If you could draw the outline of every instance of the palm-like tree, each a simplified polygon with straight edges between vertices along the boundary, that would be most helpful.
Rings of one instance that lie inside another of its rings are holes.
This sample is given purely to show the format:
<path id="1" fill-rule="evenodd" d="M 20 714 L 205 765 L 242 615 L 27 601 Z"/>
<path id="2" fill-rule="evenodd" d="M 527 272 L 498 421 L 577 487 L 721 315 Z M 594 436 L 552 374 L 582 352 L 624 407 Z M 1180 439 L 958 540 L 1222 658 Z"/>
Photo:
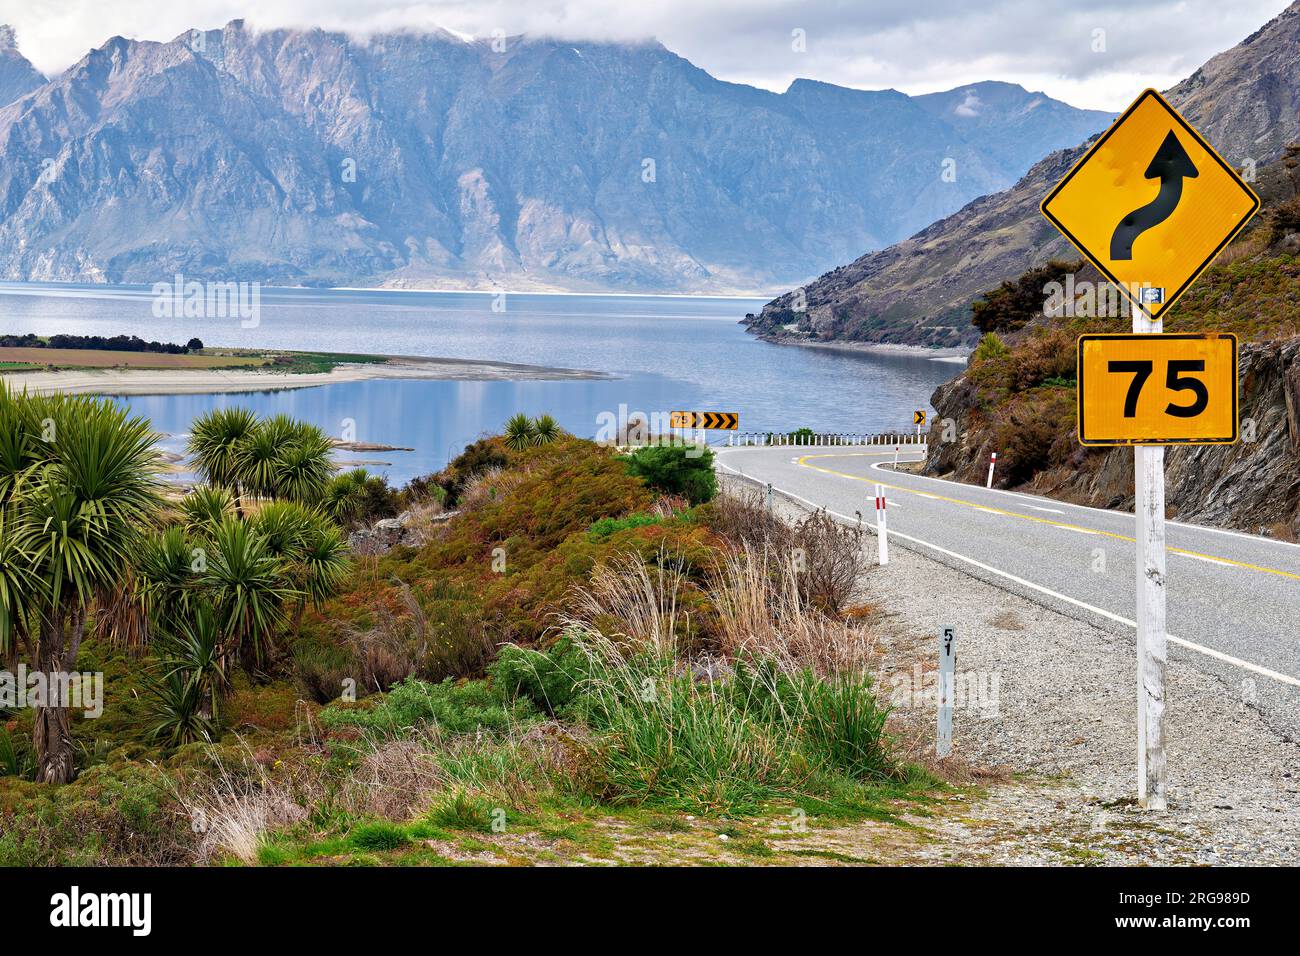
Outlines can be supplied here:
<path id="1" fill-rule="evenodd" d="M 149 423 L 108 400 L 56 396 L 35 400 L 0 389 L 0 421 L 23 422 L 20 455 L 10 454 L 2 467 L 9 469 L 0 480 L 5 498 L 4 558 L 3 651 L 8 652 L 15 636 L 24 643 L 38 671 L 48 674 L 73 672 L 92 606 L 122 586 L 142 535 L 154 526 L 161 509 L 159 463 Z M 67 701 L 47 701 L 36 708 L 33 736 L 38 782 L 69 782 L 74 774 L 74 757 Z M 15 570 L 25 562 L 26 573 Z"/>
<path id="2" fill-rule="evenodd" d="M 305 573 L 303 586 L 307 599 L 318 608 L 336 593 L 351 564 L 347 557 L 347 543 L 339 528 L 321 516 L 316 516 L 306 534 L 299 559 Z"/>
<path id="3" fill-rule="evenodd" d="M 286 580 L 284 562 L 272 553 L 265 538 L 244 522 L 237 519 L 227 519 L 213 532 L 206 573 L 202 577 L 202 586 L 212 601 L 222 639 L 223 653 L 239 652 L 245 664 L 251 668 L 261 661 L 274 633 L 284 620 L 285 604 L 300 594 Z"/>
<path id="4" fill-rule="evenodd" d="M 241 481 L 238 464 L 239 451 L 257 426 L 257 416 L 249 410 L 237 407 L 213 410 L 198 417 L 192 424 L 188 447 L 193 456 L 196 469 L 208 484 L 228 488 L 232 491 L 237 514 L 242 516 Z"/>
<path id="5" fill-rule="evenodd" d="M 359 516 L 363 510 L 368 472 L 363 468 L 357 468 L 335 476 L 327 484 L 321 497 L 321 506 L 325 513 L 339 525 L 346 525 Z"/>
<path id="6" fill-rule="evenodd" d="M 516 414 L 507 420 L 505 427 L 505 444 L 510 448 L 517 451 L 522 450 L 534 444 L 536 436 L 536 427 L 534 421 L 522 412 Z"/>
<path id="7" fill-rule="evenodd" d="M 203 484 L 195 487 L 181 500 L 180 506 L 185 529 L 189 534 L 204 536 L 208 535 L 227 517 L 234 514 L 234 498 L 232 492 L 226 488 L 218 485 Z"/>
<path id="8" fill-rule="evenodd" d="M 156 722 L 149 735 L 172 745 L 213 738 L 218 725 L 221 696 L 229 689 L 217 620 L 210 605 L 198 601 L 189 616 L 179 621 L 174 630 L 162 634 L 158 640 L 158 658 L 161 676 L 150 678 L 149 683 L 152 693 L 151 710 Z"/>
<path id="9" fill-rule="evenodd" d="M 534 443 L 538 445 L 546 445 L 558 440 L 562 432 L 556 420 L 550 414 L 544 414 L 534 419 Z"/>
<path id="10" fill-rule="evenodd" d="M 196 601 L 201 569 L 206 560 L 202 547 L 194 544 L 181 526 L 172 526 L 141 541 L 134 564 L 132 586 L 136 606 L 151 625 L 166 631 L 176 627 L 191 615 Z"/>
<path id="11" fill-rule="evenodd" d="M 331 445 L 329 439 L 314 426 L 303 426 L 294 441 L 281 450 L 276 460 L 273 472 L 273 490 L 275 497 L 301 503 L 315 503 L 320 501 L 332 476 Z"/>

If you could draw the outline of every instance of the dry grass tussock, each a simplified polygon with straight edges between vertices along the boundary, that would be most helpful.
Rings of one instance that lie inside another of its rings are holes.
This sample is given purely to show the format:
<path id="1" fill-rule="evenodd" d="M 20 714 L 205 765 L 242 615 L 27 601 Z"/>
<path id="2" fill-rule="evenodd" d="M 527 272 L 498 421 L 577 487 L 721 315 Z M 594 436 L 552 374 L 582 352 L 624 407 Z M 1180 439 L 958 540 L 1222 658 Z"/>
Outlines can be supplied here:
<path id="1" fill-rule="evenodd" d="M 309 803 L 291 782 L 274 778 L 247 752 L 239 766 L 230 766 L 213 753 L 213 761 L 217 769 L 208 779 L 206 786 L 198 786 L 187 792 L 178 792 L 177 797 L 200 837 L 197 852 L 198 861 L 207 863 L 226 856 L 232 856 L 245 863 L 254 863 L 267 834 L 274 830 L 300 821 L 307 816 Z"/>
<path id="2" fill-rule="evenodd" d="M 725 659 L 762 658 L 791 671 L 806 669 L 822 677 L 846 673 L 866 674 L 874 657 L 874 632 L 865 621 L 824 611 L 807 595 L 806 567 L 797 556 L 746 544 L 725 556 L 718 572 L 705 584 L 706 595 L 717 616 L 716 652 Z M 588 586 L 575 589 L 571 604 L 575 612 L 563 619 L 563 626 L 591 636 L 601 633 L 611 636 L 617 644 L 637 650 L 650 650 L 662 658 L 688 658 L 680 600 L 683 587 L 690 587 L 681 561 L 663 553 L 651 567 L 632 554 L 595 566 Z"/>
<path id="3" fill-rule="evenodd" d="M 588 631 L 595 625 L 603 625 L 618 636 L 641 647 L 648 647 L 661 656 L 675 656 L 678 651 L 679 594 L 687 582 L 683 562 L 662 552 L 652 571 L 637 555 L 628 555 L 594 566 L 589 586 L 576 588 L 573 593 L 573 612 L 564 623 Z"/>
<path id="4" fill-rule="evenodd" d="M 720 618 L 720 649 L 729 658 L 748 656 L 775 660 L 790 668 L 806 668 L 823 677 L 845 672 L 866 673 L 874 654 L 874 634 L 870 627 L 861 621 L 846 620 L 822 611 L 805 595 L 798 561 L 794 557 L 755 550 L 748 545 L 727 557 L 710 584 L 710 595 Z"/>

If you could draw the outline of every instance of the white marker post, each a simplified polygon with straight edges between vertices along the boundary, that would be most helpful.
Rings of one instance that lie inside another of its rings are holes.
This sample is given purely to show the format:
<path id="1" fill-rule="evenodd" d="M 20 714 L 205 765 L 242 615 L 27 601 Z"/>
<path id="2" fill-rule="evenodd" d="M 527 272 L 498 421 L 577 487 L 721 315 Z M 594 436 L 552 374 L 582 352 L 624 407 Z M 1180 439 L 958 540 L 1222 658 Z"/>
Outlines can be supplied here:
<path id="1" fill-rule="evenodd" d="M 991 456 L 987 480 L 986 484 L 986 488 L 992 489 L 994 473 L 997 457 L 997 452 L 992 452 Z"/>
<path id="2" fill-rule="evenodd" d="M 955 629 L 951 627 L 944 627 L 940 635 L 938 680 L 939 684 L 936 753 L 939 758 L 943 758 L 951 754 L 953 730 L 952 722 L 955 687 Z"/>
<path id="3" fill-rule="evenodd" d="M 898 468 L 899 458 L 900 445 L 896 444 L 895 448 L 894 463 L 894 471 L 897 471 Z"/>
<path id="4" fill-rule="evenodd" d="M 875 495 L 878 547 L 878 562 L 881 567 L 889 564 L 888 551 L 887 526 L 887 518 L 886 514 L 887 502 L 883 485 L 876 484 Z"/>
<path id="5" fill-rule="evenodd" d="M 1166 661 L 1167 657 L 1164 447 L 1159 445 L 1135 445 L 1134 450 L 1135 475 L 1137 667 L 1138 713 L 1138 798 L 1140 807 L 1153 810 L 1167 809 L 1164 718 Z M 1158 334 L 1162 332 L 1162 319 L 1148 319 L 1140 309 L 1133 309 L 1133 329 L 1135 333 Z"/>

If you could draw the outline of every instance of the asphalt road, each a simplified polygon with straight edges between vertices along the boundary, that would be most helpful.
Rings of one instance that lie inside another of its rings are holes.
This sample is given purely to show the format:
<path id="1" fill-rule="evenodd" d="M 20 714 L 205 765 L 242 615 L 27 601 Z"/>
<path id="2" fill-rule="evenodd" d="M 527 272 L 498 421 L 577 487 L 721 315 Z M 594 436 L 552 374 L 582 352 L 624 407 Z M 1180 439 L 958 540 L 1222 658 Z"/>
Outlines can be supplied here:
<path id="1" fill-rule="evenodd" d="M 886 485 L 890 545 L 912 549 L 1068 615 L 1131 637 L 1135 631 L 1135 548 L 1133 515 L 1058 502 L 1052 499 L 945 481 L 893 470 L 894 450 L 877 447 L 791 447 L 716 449 L 720 469 L 772 484 L 779 493 L 825 509 L 843 520 L 855 521 L 860 510 L 864 523 L 873 531 L 875 483 Z M 1167 600 L 1170 655 L 1221 677 L 1225 691 L 1246 706 L 1257 706 L 1277 729 L 1293 739 L 1300 737 L 1300 546 L 1272 539 L 1168 521 Z M 903 449 L 900 461 L 917 460 L 918 449 Z M 1170 707 L 1177 707 L 1176 688 L 1170 688 Z"/>

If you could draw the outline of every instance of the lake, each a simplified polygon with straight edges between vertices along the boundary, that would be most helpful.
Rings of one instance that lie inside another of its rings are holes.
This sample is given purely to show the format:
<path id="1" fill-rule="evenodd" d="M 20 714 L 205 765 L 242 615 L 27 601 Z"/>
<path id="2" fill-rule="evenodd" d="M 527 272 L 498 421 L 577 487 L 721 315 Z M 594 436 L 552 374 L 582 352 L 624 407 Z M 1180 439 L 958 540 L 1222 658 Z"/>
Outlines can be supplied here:
<path id="1" fill-rule="evenodd" d="M 152 420 L 170 450 L 180 450 L 193 417 L 213 407 L 239 403 L 263 414 L 282 412 L 310 421 L 337 436 L 351 419 L 358 442 L 414 447 L 412 452 L 365 453 L 356 457 L 387 462 L 370 467 L 398 483 L 434 471 L 480 434 L 497 431 L 514 412 L 551 413 L 563 427 L 580 436 L 594 437 L 601 413 L 712 410 L 739 412 L 742 430 L 879 431 L 909 426 L 914 408 L 927 408 L 933 388 L 957 374 L 959 365 L 911 355 L 883 355 L 772 345 L 748 336 L 738 321 L 765 301 L 748 298 L 497 293 L 262 289 L 259 324 L 244 329 L 237 319 L 157 318 L 149 287 L 0 283 L 0 333 L 134 334 L 150 340 L 182 342 L 197 336 L 208 346 L 338 351 L 473 359 L 597 370 L 616 378 L 579 381 L 452 381 L 372 380 L 256 393 L 136 396 L 118 399 Z"/>

